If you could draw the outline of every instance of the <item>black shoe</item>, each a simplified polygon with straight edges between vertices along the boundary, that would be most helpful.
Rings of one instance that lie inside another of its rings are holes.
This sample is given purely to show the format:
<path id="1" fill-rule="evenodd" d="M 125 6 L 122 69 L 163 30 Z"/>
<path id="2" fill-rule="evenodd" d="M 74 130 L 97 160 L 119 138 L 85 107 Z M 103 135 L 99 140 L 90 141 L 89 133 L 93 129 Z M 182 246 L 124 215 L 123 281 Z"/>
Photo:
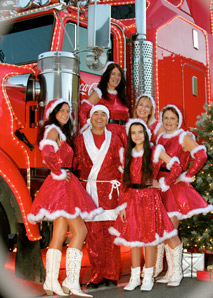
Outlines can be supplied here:
<path id="1" fill-rule="evenodd" d="M 89 281 L 86 286 L 87 289 L 96 289 L 100 286 L 103 285 L 103 281 L 100 282 L 96 284 L 91 281 Z"/>
<path id="2" fill-rule="evenodd" d="M 117 281 L 116 280 L 106 279 L 104 278 L 105 287 L 106 286 L 108 287 L 117 286 Z"/>

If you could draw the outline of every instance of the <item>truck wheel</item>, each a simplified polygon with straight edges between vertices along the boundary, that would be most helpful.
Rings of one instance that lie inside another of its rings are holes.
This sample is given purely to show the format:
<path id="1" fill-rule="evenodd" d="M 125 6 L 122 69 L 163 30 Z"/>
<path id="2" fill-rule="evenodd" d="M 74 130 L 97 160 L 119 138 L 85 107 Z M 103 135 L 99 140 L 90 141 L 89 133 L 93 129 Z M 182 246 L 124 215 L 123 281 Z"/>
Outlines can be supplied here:
<path id="1" fill-rule="evenodd" d="M 7 257 L 9 249 L 9 241 L 8 236 L 10 233 L 10 228 L 7 216 L 1 203 L 0 204 L 0 249 L 1 253 L 0 264 L 0 268 L 4 267 Z"/>

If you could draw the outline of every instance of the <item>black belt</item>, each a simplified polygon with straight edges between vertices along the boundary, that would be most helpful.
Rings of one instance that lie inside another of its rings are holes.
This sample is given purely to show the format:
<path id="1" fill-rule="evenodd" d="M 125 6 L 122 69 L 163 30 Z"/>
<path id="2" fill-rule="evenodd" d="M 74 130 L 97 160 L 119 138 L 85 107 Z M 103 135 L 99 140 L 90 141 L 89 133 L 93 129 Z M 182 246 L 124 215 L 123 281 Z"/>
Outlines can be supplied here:
<path id="1" fill-rule="evenodd" d="M 113 124 L 125 125 L 126 123 L 126 121 L 124 120 L 111 120 L 111 119 L 107 122 Z"/>
<path id="2" fill-rule="evenodd" d="M 148 187 L 148 185 L 136 184 L 130 184 L 130 188 L 137 189 L 144 189 Z"/>
<path id="3" fill-rule="evenodd" d="M 72 172 L 73 171 L 72 167 L 61 167 L 60 169 L 70 170 L 68 171 Z"/>
<path id="4" fill-rule="evenodd" d="M 160 170 L 158 171 L 163 172 L 171 172 L 165 167 L 160 167 Z"/>

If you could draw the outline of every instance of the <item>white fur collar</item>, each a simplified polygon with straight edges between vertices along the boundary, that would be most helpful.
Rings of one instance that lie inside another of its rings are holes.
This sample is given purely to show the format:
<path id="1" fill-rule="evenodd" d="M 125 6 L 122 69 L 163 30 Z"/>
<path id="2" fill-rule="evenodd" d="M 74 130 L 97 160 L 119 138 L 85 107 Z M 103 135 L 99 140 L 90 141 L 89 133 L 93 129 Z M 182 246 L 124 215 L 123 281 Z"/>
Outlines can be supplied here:
<path id="1" fill-rule="evenodd" d="M 171 138 L 178 135 L 179 133 L 183 132 L 183 129 L 179 129 L 170 134 L 164 133 L 162 135 L 163 138 Z"/>
<path id="2" fill-rule="evenodd" d="M 118 93 L 117 90 L 109 90 L 108 88 L 107 92 L 111 94 L 115 94 L 116 95 Z"/>
<path id="3" fill-rule="evenodd" d="M 144 150 L 143 149 L 139 151 L 136 151 L 135 146 L 132 150 L 132 157 L 139 157 L 143 156 Z"/>
<path id="4" fill-rule="evenodd" d="M 52 124 L 47 126 L 46 125 L 43 139 L 46 139 L 47 135 L 52 128 L 54 128 L 58 131 L 60 139 L 60 141 L 66 141 L 66 137 L 59 127 L 54 124 Z"/>

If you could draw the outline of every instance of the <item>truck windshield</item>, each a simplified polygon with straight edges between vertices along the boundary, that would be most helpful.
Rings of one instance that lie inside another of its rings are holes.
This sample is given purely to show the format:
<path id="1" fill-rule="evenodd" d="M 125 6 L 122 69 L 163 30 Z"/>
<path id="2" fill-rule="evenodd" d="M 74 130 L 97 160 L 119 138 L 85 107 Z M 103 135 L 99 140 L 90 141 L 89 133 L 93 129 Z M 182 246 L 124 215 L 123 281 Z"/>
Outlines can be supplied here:
<path id="1" fill-rule="evenodd" d="M 50 50 L 53 30 L 54 20 L 54 15 L 46 15 L 44 16 L 38 17 L 12 23 L 6 23 L 0 24 L 0 62 L 17 65 L 30 63 L 38 61 L 38 56 L 39 54 Z"/>

